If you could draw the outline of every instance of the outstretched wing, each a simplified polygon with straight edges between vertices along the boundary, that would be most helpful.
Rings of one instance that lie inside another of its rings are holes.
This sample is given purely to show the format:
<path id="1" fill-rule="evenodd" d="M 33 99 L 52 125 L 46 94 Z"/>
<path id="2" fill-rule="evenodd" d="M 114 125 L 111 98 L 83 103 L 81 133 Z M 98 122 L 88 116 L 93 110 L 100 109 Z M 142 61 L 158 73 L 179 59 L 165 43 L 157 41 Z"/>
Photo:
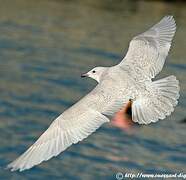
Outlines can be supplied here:
<path id="1" fill-rule="evenodd" d="M 132 65 L 132 69 L 133 68 L 137 69 L 137 71 L 141 70 L 144 74 L 146 76 L 150 78 L 154 78 L 162 69 L 165 61 L 165 59 L 168 54 L 171 44 L 171 42 L 175 33 L 176 29 L 176 25 L 173 17 L 171 16 L 167 16 L 162 19 L 162 20 L 147 31 L 133 38 L 131 42 L 130 43 L 128 51 L 125 57 L 121 62 L 119 65 L 121 66 Z"/>
<path id="2" fill-rule="evenodd" d="M 7 166 L 7 168 L 9 168 L 13 171 L 18 170 L 22 171 L 26 169 L 28 169 L 40 163 L 49 159 L 54 156 L 56 156 L 63 151 L 68 147 L 71 145 L 76 143 L 82 140 L 92 133 L 104 123 L 109 121 L 109 119 L 100 113 L 91 109 L 86 109 L 84 113 L 74 116 L 70 115 L 70 119 L 64 119 L 62 115 L 57 118 L 50 126 L 40 137 L 27 151 L 14 161 Z M 65 118 L 67 118 L 66 115 Z"/>

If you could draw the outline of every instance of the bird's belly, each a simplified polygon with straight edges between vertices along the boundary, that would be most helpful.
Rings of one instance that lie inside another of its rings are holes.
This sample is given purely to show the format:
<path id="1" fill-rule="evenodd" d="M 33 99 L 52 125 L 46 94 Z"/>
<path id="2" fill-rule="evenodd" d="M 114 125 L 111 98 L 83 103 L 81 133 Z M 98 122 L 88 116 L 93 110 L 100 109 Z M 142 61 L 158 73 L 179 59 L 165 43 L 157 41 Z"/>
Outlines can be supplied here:
<path id="1" fill-rule="evenodd" d="M 112 88 L 110 86 L 107 90 L 106 89 L 102 95 L 102 98 L 99 99 L 99 101 L 95 102 L 95 106 L 93 105 L 96 110 L 103 113 L 105 112 L 109 109 L 113 109 L 113 107 L 118 103 L 116 102 L 120 102 L 121 106 L 115 109 L 115 112 L 117 112 L 122 106 L 128 102 L 131 97 L 132 93 L 130 88 L 127 86 L 123 84 L 116 83 Z M 100 102 L 101 100 L 101 104 Z"/>

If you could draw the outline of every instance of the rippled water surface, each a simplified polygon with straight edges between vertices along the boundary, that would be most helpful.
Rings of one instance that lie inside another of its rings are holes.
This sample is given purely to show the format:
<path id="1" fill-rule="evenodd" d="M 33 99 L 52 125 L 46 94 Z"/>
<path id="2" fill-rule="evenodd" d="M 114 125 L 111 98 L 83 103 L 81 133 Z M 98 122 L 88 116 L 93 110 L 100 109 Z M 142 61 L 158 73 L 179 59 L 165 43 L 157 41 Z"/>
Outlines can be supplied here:
<path id="1" fill-rule="evenodd" d="M 180 123 L 182 119 L 186 118 L 186 50 L 186 4 L 142 1 L 121 1 L 97 0 L 93 1 L 37 0 L 27 1 L 23 0 L 5 1 L 1 0 L 0 13 L 0 167 L 0 179 L 15 179 L 20 180 L 29 179 L 115 179 L 116 172 L 122 172 L 171 173 L 186 172 L 186 123 Z M 89 79 L 85 80 L 80 78 L 80 74 L 87 71 L 96 65 L 109 66 L 118 63 L 126 52 L 129 40 L 136 34 L 145 30 L 167 14 L 173 14 L 177 20 L 178 28 L 171 52 L 166 62 L 166 66 L 159 77 L 175 74 L 181 82 L 181 95 L 179 104 L 172 116 L 163 121 L 147 126 L 136 127 L 134 133 L 129 134 L 109 125 L 105 125 L 83 142 L 73 146 L 59 156 L 32 169 L 21 173 L 4 170 L 5 165 L 14 159 L 29 147 L 57 116 L 92 89 L 97 84 Z"/>

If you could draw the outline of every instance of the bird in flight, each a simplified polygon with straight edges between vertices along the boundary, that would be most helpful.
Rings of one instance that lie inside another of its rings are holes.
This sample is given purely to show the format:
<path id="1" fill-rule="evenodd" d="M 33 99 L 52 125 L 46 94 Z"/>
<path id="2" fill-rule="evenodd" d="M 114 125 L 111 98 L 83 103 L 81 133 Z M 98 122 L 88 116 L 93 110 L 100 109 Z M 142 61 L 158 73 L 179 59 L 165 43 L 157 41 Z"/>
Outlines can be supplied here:
<path id="1" fill-rule="evenodd" d="M 119 111 L 130 103 L 132 112 L 132 121 L 142 124 L 147 124 L 161 120 L 172 113 L 179 97 L 179 83 L 175 76 L 172 75 L 159 80 L 151 81 L 162 69 L 170 48 L 172 40 L 176 30 L 176 26 L 174 18 L 171 16 L 165 16 L 162 20 L 145 32 L 134 37 L 131 41 L 126 55 L 120 63 L 114 66 L 108 67 L 96 67 L 85 74 L 82 74 L 82 77 L 90 77 L 98 82 L 97 86 L 89 93 L 55 119 L 49 127 L 30 148 L 14 161 L 6 166 L 13 171 L 17 170 L 21 171 L 26 170 L 61 153 L 71 145 L 79 142 L 86 138 L 102 125 L 103 123 L 107 122 Z"/>

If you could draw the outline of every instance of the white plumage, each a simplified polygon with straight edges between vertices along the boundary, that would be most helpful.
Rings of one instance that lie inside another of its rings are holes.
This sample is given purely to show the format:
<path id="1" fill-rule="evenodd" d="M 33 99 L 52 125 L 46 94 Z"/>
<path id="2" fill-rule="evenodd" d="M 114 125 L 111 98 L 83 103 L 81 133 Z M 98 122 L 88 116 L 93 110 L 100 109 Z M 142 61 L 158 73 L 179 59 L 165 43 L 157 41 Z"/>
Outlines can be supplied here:
<path id="1" fill-rule="evenodd" d="M 88 76 L 98 81 L 98 85 L 87 95 L 74 105 L 61 114 L 40 137 L 27 151 L 14 161 L 7 166 L 12 170 L 23 170 L 28 169 L 59 154 L 71 145 L 82 140 L 92 133 L 104 123 L 109 121 L 108 117 L 113 115 L 125 104 L 131 99 L 133 100 L 132 109 L 132 120 L 141 124 L 148 124 L 163 119 L 172 113 L 179 97 L 179 85 L 174 75 L 152 82 L 152 79 L 161 71 L 171 45 L 171 41 L 176 31 L 176 25 L 172 16 L 165 16 L 162 20 L 147 31 L 133 38 L 130 44 L 129 49 L 125 57 L 118 65 L 110 67 L 97 67 L 82 76 Z"/>
<path id="2" fill-rule="evenodd" d="M 124 66 L 126 65 L 124 64 L 134 64 L 133 68 L 138 68 L 148 77 L 153 78 L 161 71 L 165 61 L 165 59 L 167 55 L 171 45 L 171 41 L 175 33 L 176 29 L 176 25 L 174 20 L 172 16 L 167 16 L 162 19 L 162 20 L 147 31 L 133 38 L 131 42 L 130 43 L 129 49 L 124 59 L 120 64 Z"/>

